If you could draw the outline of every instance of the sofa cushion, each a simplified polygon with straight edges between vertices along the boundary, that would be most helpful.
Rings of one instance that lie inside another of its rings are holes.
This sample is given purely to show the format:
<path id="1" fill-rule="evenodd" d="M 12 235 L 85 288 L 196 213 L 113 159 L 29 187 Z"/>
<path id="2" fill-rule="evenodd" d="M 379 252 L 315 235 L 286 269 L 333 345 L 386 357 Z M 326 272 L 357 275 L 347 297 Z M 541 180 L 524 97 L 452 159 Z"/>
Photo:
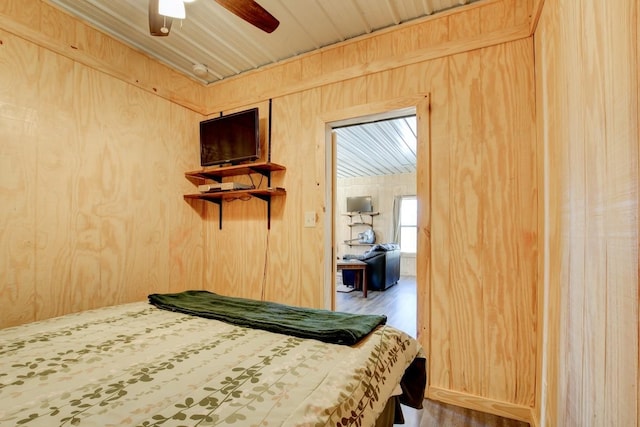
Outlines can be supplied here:
<path id="1" fill-rule="evenodd" d="M 364 253 L 359 255 L 351 254 L 347 254 L 343 255 L 343 259 L 346 260 L 352 259 L 363 260 L 369 259 L 374 256 L 382 252 L 386 252 L 390 251 L 399 250 L 400 248 L 399 244 L 395 243 L 386 243 L 382 244 L 377 244 L 373 246 L 368 250 Z"/>
<path id="2" fill-rule="evenodd" d="M 382 244 L 376 244 L 366 252 L 384 252 L 396 250 L 400 249 L 400 248 L 399 244 L 395 243 L 386 243 Z"/>

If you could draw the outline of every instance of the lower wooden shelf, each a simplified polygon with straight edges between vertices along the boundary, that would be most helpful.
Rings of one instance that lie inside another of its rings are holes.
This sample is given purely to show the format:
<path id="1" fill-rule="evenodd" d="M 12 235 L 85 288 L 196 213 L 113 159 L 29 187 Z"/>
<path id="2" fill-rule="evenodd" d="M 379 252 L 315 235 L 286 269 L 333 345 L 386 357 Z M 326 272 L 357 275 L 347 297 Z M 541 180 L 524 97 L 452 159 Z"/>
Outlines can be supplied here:
<path id="1" fill-rule="evenodd" d="M 201 200 L 218 204 L 220 213 L 219 218 L 220 223 L 218 228 L 222 229 L 222 202 L 255 197 L 265 201 L 267 205 L 267 225 L 270 229 L 271 205 L 271 201 L 272 197 L 282 196 L 286 195 L 286 190 L 281 187 L 271 187 L 271 173 L 277 171 L 285 171 L 284 166 L 269 162 L 253 162 L 244 164 L 230 166 L 207 168 L 200 170 L 185 173 L 186 178 L 195 184 L 201 184 L 210 180 L 221 183 L 225 177 L 229 177 L 241 175 L 259 174 L 267 178 L 267 188 L 257 188 L 238 190 L 232 190 L 187 194 L 183 196 L 185 200 Z"/>
<path id="2" fill-rule="evenodd" d="M 235 199 L 247 197 L 256 197 L 266 201 L 273 197 L 286 195 L 286 190 L 281 187 L 273 187 L 275 188 L 261 189 L 233 190 L 191 194 L 184 195 L 184 199 L 197 199 L 209 201 L 217 203 L 230 199 Z"/>
<path id="3" fill-rule="evenodd" d="M 218 204 L 220 209 L 219 218 L 219 228 L 222 229 L 222 202 L 254 197 L 262 200 L 267 203 L 267 228 L 270 229 L 271 207 L 271 197 L 286 196 L 286 190 L 281 187 L 271 187 L 264 189 L 258 189 L 236 190 L 209 192 L 205 193 L 187 194 L 183 196 L 185 200 L 201 200 Z"/>

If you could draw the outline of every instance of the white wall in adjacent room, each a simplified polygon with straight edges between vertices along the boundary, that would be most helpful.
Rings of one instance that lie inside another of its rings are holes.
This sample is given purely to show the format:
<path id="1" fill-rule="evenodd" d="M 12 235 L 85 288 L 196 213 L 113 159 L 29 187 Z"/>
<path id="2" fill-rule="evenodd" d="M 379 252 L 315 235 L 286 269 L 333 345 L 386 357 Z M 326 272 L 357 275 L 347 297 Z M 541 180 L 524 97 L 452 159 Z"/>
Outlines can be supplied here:
<path id="1" fill-rule="evenodd" d="M 395 196 L 411 196 L 416 194 L 416 173 L 400 174 L 352 178 L 340 178 L 336 180 L 336 228 L 335 232 L 337 245 L 337 256 L 341 257 L 345 254 L 361 254 L 369 248 L 365 246 L 349 246 L 343 242 L 351 238 L 356 238 L 358 233 L 365 229 L 361 227 L 354 227 L 352 237 L 350 237 L 349 217 L 343 215 L 346 211 L 346 198 L 354 196 L 371 196 L 374 211 L 379 212 L 379 215 L 373 217 L 373 229 L 376 235 L 376 243 L 385 243 L 394 242 L 393 231 L 393 204 Z M 415 276 L 416 272 L 415 255 L 402 254 L 401 275 Z"/>

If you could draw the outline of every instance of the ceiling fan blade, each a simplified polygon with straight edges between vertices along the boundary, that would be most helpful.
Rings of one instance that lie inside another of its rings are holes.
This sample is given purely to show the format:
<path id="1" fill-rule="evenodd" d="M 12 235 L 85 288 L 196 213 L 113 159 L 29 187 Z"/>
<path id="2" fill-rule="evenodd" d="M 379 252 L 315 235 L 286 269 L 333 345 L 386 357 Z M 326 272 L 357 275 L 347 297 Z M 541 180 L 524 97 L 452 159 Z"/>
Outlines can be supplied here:
<path id="1" fill-rule="evenodd" d="M 253 0 L 214 0 L 219 4 L 234 14 L 251 24 L 268 33 L 272 33 L 279 25 L 279 21 L 261 6 Z"/>
<path id="2" fill-rule="evenodd" d="M 165 16 L 159 14 L 158 11 L 159 0 L 149 0 L 149 9 L 148 13 L 149 27 L 150 34 L 153 36 L 168 36 L 172 25 L 173 18 Z"/>

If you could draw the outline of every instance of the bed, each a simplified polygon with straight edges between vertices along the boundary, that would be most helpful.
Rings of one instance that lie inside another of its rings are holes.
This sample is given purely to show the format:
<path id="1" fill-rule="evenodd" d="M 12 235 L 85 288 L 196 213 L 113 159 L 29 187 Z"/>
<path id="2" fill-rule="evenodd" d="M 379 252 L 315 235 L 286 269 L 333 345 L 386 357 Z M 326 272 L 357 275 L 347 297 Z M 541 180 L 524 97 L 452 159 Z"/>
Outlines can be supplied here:
<path id="1" fill-rule="evenodd" d="M 247 319 L 227 321 L 228 311 L 213 315 L 203 308 L 164 306 L 151 300 L 97 309 L 0 330 L 0 425 L 23 426 L 202 426 L 223 425 L 252 426 L 370 426 L 394 423 L 390 415 L 400 402 L 420 408 L 424 390 L 424 357 L 416 340 L 396 329 L 374 319 L 370 331 L 329 332 L 308 339 L 298 330 L 290 331 L 282 311 L 276 311 L 275 319 L 262 317 L 260 310 L 250 306 Z M 277 304 L 230 298 L 236 306 L 248 302 L 281 310 L 294 310 L 309 330 L 316 333 L 324 327 L 314 316 L 333 316 L 330 311 L 293 308 Z M 227 298 L 202 291 L 191 291 L 200 297 Z M 339 322 L 357 324 L 360 319 L 343 316 Z M 340 335 L 341 343 L 332 343 L 328 336 Z M 186 293 L 159 295 L 182 298 Z"/>

